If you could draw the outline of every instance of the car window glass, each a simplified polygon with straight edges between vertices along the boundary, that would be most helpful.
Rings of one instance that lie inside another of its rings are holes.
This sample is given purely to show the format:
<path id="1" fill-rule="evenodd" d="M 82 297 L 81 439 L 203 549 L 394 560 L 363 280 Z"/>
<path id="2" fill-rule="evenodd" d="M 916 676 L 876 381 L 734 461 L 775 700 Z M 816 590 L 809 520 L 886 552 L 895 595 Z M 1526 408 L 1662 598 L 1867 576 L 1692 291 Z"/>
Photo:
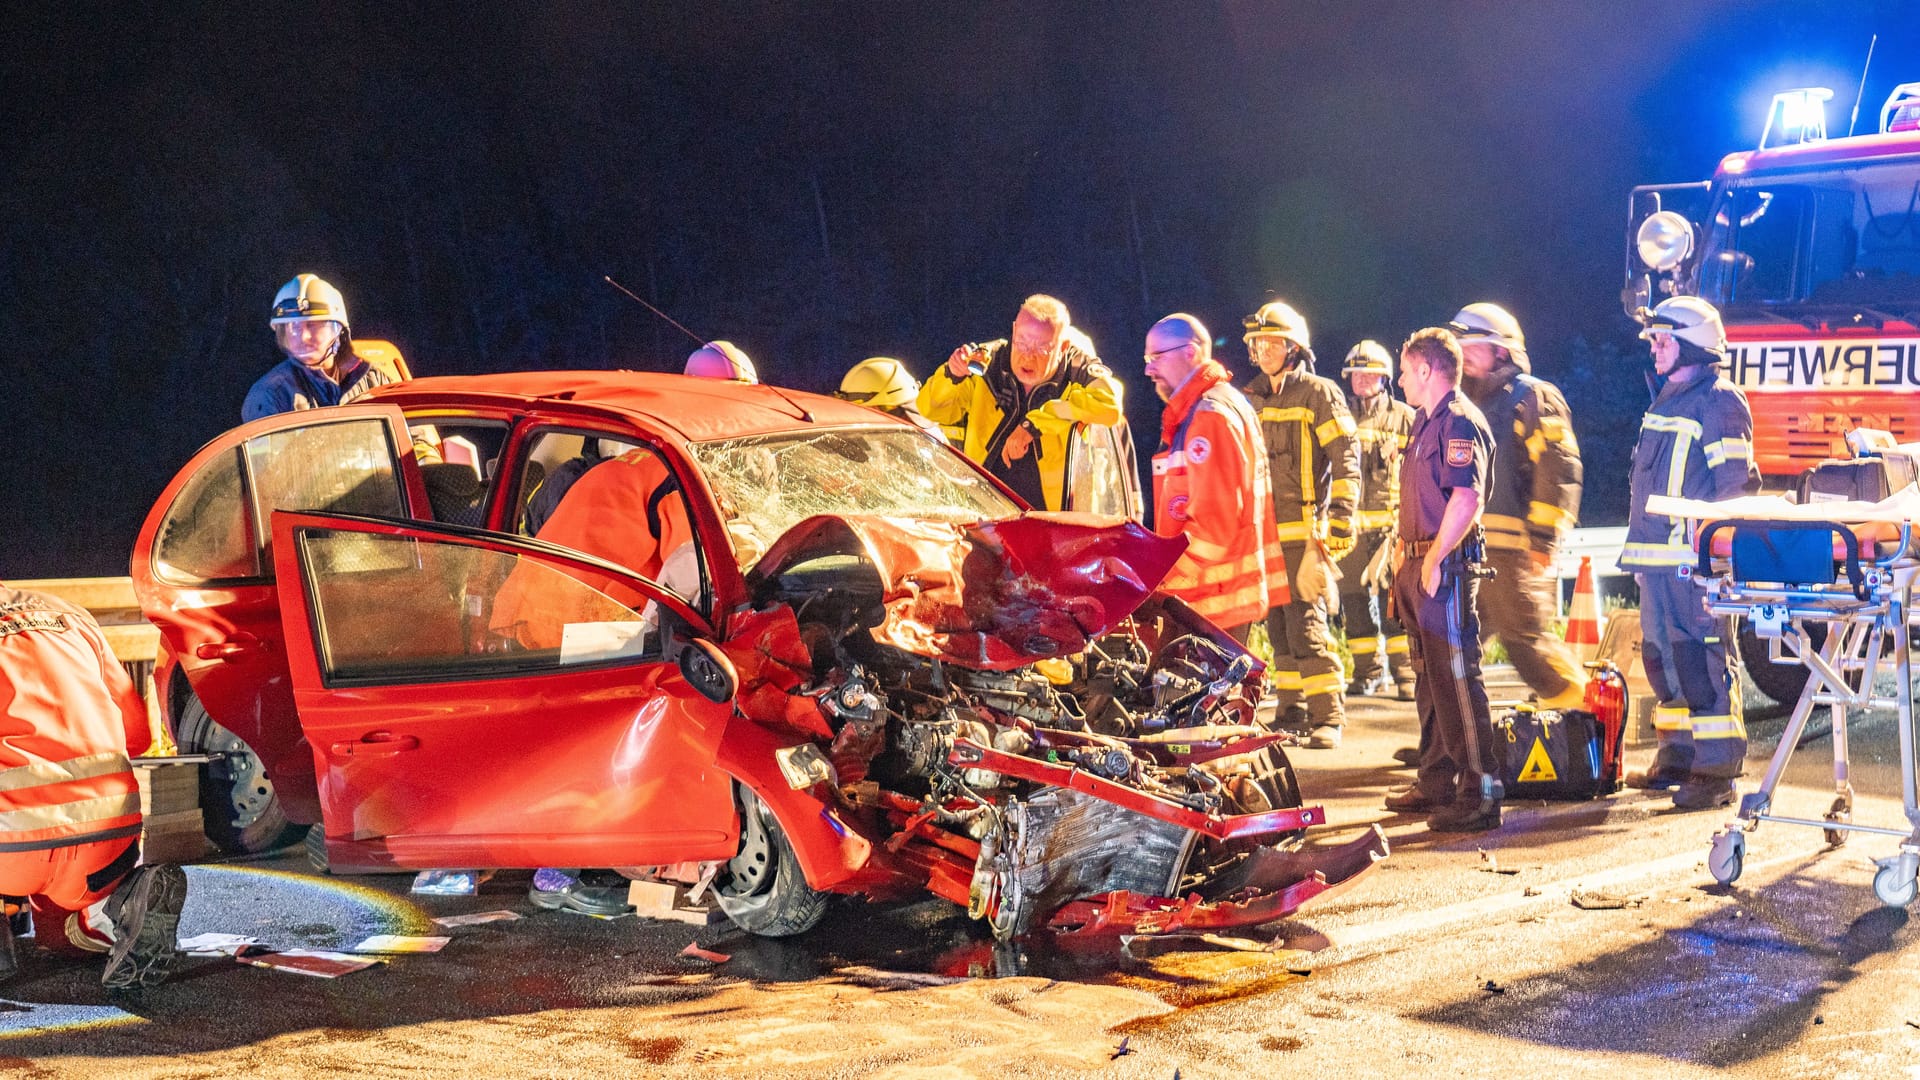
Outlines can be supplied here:
<path id="1" fill-rule="evenodd" d="M 243 446 L 255 511 L 254 526 L 264 553 L 272 510 L 287 510 L 406 518 L 407 512 L 386 421 L 377 417 L 311 425 L 269 433 L 249 439 Z M 271 565 L 263 553 L 262 566 Z"/>
<path id="2" fill-rule="evenodd" d="M 508 425 L 498 421 L 435 417 L 433 422 L 409 421 L 409 431 L 434 520 L 477 528 L 486 526 L 487 507 L 498 480 L 497 468 Z"/>
<path id="3" fill-rule="evenodd" d="M 563 570 L 529 557 L 429 538 L 386 536 L 318 529 L 299 534 L 301 562 L 312 606 L 317 654 L 325 680 L 398 682 L 534 674 L 591 664 L 657 659 L 663 650 L 658 606 L 606 575 Z"/>
<path id="4" fill-rule="evenodd" d="M 162 579 L 180 583 L 258 577 L 261 571 L 246 500 L 237 449 L 217 456 L 201 468 L 180 491 L 160 525 L 155 550 L 156 571 Z"/>

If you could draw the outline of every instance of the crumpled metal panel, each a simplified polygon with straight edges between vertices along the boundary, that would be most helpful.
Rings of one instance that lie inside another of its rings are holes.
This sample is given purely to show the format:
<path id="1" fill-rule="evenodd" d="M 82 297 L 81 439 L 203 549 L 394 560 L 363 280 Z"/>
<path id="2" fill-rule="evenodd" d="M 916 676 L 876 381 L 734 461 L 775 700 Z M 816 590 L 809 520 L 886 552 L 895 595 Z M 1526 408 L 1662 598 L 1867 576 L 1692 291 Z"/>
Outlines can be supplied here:
<path id="1" fill-rule="evenodd" d="M 1139 524 L 1077 514 L 1032 512 L 1016 518 L 968 524 L 896 518 L 821 515 L 798 524 L 770 548 L 753 573 L 758 581 L 773 577 L 802 562 L 830 554 L 858 554 L 872 564 L 881 580 L 885 616 L 873 633 L 880 640 L 914 654 L 978 669 L 1003 670 L 1082 651 L 1092 639 L 1110 631 L 1143 603 L 1185 549 L 1184 537 L 1160 537 Z"/>
<path id="2" fill-rule="evenodd" d="M 1091 795 L 1063 788 L 1047 788 L 1029 797 L 1014 811 L 1019 816 L 1018 839 L 1013 856 L 1020 912 L 1014 932 L 1025 933 L 1032 918 L 1044 919 L 1071 900 L 1118 891 L 1165 897 L 1173 891 L 1196 835 L 1193 831 L 1149 817 Z"/>

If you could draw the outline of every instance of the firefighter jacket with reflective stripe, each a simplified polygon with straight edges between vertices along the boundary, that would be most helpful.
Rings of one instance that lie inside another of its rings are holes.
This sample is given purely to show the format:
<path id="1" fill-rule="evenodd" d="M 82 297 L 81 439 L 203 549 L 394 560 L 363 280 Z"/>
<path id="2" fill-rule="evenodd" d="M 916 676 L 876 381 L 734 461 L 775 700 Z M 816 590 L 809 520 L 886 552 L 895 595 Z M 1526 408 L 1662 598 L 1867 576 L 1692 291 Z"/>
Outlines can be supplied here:
<path id="1" fill-rule="evenodd" d="M 1496 440 L 1494 481 L 1482 519 L 1488 544 L 1492 548 L 1552 553 L 1562 534 L 1576 523 L 1583 485 L 1583 468 L 1566 401 L 1558 388 L 1507 360 L 1484 380 L 1475 380 L 1470 396 L 1485 416 Z"/>
<path id="2" fill-rule="evenodd" d="M 1174 395 L 1163 414 L 1163 443 L 1153 459 L 1154 527 L 1163 536 L 1186 535 L 1189 546 L 1159 586 L 1223 628 L 1233 628 L 1265 617 L 1269 608 L 1289 601 L 1286 571 L 1270 506 L 1266 457 L 1256 416 L 1245 398 L 1228 384 L 1225 369 L 1209 359 Z"/>
<path id="3" fill-rule="evenodd" d="M 139 834 L 141 819 L 139 793 L 128 755 L 144 751 L 151 742 L 146 708 L 122 665 L 115 659 L 95 621 L 82 609 L 53 597 L 0 586 L 0 853 L 48 849 Z"/>
<path id="4" fill-rule="evenodd" d="M 1668 380 L 1644 416 L 1632 461 L 1628 533 L 1619 565 L 1624 569 L 1638 570 L 1685 565 L 1693 561 L 1692 537 L 1685 521 L 1647 512 L 1647 500 L 1655 494 L 1716 501 L 1757 491 L 1761 480 L 1753 457 L 1751 412 L 1743 392 L 1711 368 L 1686 382 Z"/>
<path id="5" fill-rule="evenodd" d="M 1323 535 L 1328 521 L 1350 526 L 1359 497 L 1359 454 L 1354 438 L 1355 426 L 1339 384 L 1296 365 L 1275 379 L 1261 372 L 1242 388 L 1260 418 L 1268 453 L 1274 511 L 1282 542 L 1302 541 L 1317 533 Z"/>
<path id="6" fill-rule="evenodd" d="M 1404 453 L 1409 442 L 1415 415 L 1413 408 L 1384 389 L 1366 398 L 1350 398 L 1349 403 L 1356 425 L 1354 439 L 1358 446 L 1361 496 L 1355 520 L 1357 531 L 1375 531 L 1389 529 L 1395 525 L 1399 498 L 1399 477 Z"/>
<path id="7" fill-rule="evenodd" d="M 1137 489 L 1137 464 L 1122 407 L 1122 385 L 1097 358 L 1067 343 L 1056 375 L 1029 390 L 1014 376 L 1005 344 L 994 351 L 984 373 L 955 381 L 944 364 L 923 383 L 916 403 L 923 416 L 946 429 L 962 428 L 957 444 L 968 456 L 1004 482 L 1037 509 L 1063 510 L 1069 438 L 1077 424 L 1105 425 L 1116 429 L 1122 457 Z M 1001 459 L 1006 439 L 1024 423 L 1035 437 L 1030 452 L 1010 464 Z"/>

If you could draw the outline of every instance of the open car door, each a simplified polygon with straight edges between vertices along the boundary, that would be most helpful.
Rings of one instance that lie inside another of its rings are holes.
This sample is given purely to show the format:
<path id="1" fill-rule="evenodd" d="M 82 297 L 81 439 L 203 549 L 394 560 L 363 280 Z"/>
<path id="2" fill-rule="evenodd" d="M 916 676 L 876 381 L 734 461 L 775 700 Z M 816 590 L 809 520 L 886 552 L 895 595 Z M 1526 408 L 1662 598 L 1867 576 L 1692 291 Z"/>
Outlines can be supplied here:
<path id="1" fill-rule="evenodd" d="M 311 755 L 300 739 L 283 642 L 268 520 L 275 510 L 315 510 L 395 517 L 427 516 L 427 497 L 412 456 L 406 420 L 398 406 L 369 404 L 290 412 L 247 423 L 218 437 L 196 453 L 164 490 L 140 531 L 131 559 L 131 575 L 145 616 L 161 630 L 165 643 L 211 719 L 246 742 L 259 759 L 289 818 L 296 822 L 318 821 Z"/>
<path id="2" fill-rule="evenodd" d="M 624 866 L 728 858 L 739 843 L 731 780 L 714 762 L 716 745 L 732 711 L 730 677 L 716 678 L 704 619 L 667 588 L 621 568 L 555 545 L 463 528 L 330 515 L 279 513 L 273 517 L 274 550 L 294 697 L 316 764 L 330 861 L 353 866 L 442 867 Z"/>

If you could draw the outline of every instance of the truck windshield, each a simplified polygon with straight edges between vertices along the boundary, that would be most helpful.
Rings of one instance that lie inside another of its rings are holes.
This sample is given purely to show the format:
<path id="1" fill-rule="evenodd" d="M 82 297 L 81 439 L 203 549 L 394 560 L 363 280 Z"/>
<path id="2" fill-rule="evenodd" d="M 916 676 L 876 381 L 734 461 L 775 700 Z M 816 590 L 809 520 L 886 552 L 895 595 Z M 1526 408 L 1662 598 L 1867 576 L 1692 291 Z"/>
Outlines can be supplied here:
<path id="1" fill-rule="evenodd" d="M 1700 270 L 1700 296 L 1724 308 L 1855 308 L 1907 319 L 1920 312 L 1920 159 L 1747 178 L 1730 183 L 1716 194 Z"/>

